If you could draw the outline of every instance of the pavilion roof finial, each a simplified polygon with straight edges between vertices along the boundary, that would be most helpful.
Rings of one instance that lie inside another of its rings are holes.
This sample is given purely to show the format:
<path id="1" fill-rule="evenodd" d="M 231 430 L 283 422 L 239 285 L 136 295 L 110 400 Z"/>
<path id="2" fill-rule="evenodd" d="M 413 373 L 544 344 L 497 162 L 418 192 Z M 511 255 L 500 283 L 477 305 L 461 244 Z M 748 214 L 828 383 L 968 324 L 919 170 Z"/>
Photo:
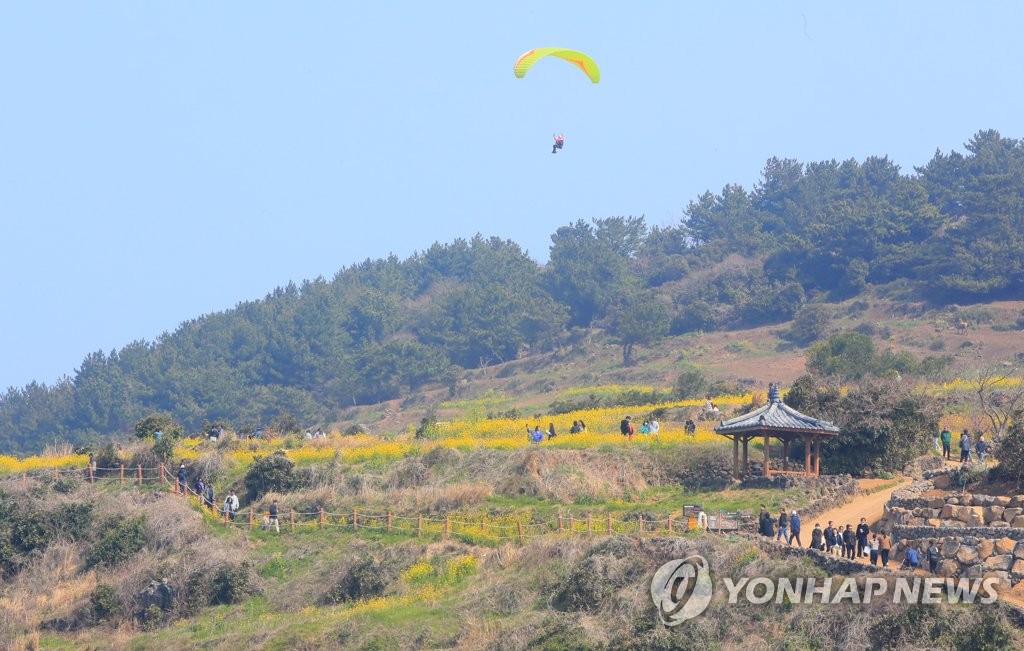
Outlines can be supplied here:
<path id="1" fill-rule="evenodd" d="M 768 399 L 770 403 L 778 403 L 782 402 L 781 391 L 778 383 L 770 383 L 768 390 Z"/>

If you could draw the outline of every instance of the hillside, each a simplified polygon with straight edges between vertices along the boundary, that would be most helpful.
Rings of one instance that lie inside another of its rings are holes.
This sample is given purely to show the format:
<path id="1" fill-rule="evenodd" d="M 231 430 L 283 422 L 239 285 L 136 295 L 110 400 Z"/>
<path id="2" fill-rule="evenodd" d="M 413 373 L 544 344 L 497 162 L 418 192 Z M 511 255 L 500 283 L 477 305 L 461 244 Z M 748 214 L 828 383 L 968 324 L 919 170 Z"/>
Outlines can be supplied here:
<path id="1" fill-rule="evenodd" d="M 311 442 L 292 437 L 261 441 L 238 440 L 228 433 L 216 444 L 190 438 L 174 449 L 193 474 L 213 479 L 220 497 L 232 487 L 243 500 L 238 517 L 231 522 L 175 492 L 175 481 L 146 466 L 141 481 L 104 460 L 91 481 L 79 468 L 51 474 L 46 458 L 24 460 L 27 470 L 0 477 L 0 568 L 6 575 L 0 591 L 0 643 L 11 649 L 316 649 L 592 649 L 805 648 L 1011 648 L 1024 642 L 1021 616 L 1007 606 L 910 606 L 879 599 L 870 604 L 730 604 L 720 588 L 706 613 L 679 627 L 662 626 L 650 596 L 651 574 L 668 559 L 701 554 L 715 576 L 826 577 L 834 573 L 808 557 L 784 555 L 756 543 L 748 528 L 732 534 L 684 532 L 691 524 L 681 505 L 702 503 L 714 516 L 730 511 L 727 526 L 764 503 L 773 513 L 784 507 L 810 515 L 848 497 L 855 485 L 794 483 L 788 489 L 729 486 L 720 477 L 728 451 L 704 426 L 691 438 L 669 422 L 658 440 L 603 434 L 566 436 L 531 447 L 518 435 L 505 437 L 502 425 L 459 421 L 433 439 L 383 441 L 367 436 L 337 436 Z M 586 417 L 599 432 L 611 428 L 611 409 L 553 416 L 559 422 Z M 146 586 L 167 577 L 174 599 L 147 607 Z M 282 510 L 280 533 L 262 526 L 262 517 L 275 499 Z M 144 459 L 150 444 L 141 441 L 119 451 L 121 458 Z M 877 489 L 891 488 L 900 482 L 879 480 Z M 931 622 L 923 637 L 915 622 Z"/>
<path id="2" fill-rule="evenodd" d="M 58 438 L 80 444 L 131 432 L 136 422 L 154 412 L 168 412 L 191 433 L 215 423 L 249 431 L 261 426 L 327 426 L 350 418 L 350 407 L 375 409 L 381 403 L 426 404 L 441 386 L 456 397 L 481 374 L 515 373 L 514 366 L 578 373 L 581 385 L 622 381 L 671 386 L 673 365 L 684 362 L 701 367 L 714 382 L 786 379 L 799 371 L 798 352 L 838 326 L 853 327 L 892 348 L 992 363 L 1008 360 L 1010 332 L 1023 326 L 1014 301 L 1024 300 L 1024 216 L 1018 201 L 1024 190 L 1024 144 L 988 129 L 972 136 L 964 152 L 937 153 L 928 164 L 907 175 L 885 156 L 856 161 L 769 159 L 754 189 L 732 185 L 689 201 L 680 224 L 650 227 L 641 217 L 600 218 L 568 224 L 553 232 L 547 263 L 541 266 L 514 242 L 481 235 L 432 246 L 403 260 L 393 256 L 344 267 L 330 280 L 319 278 L 277 288 L 263 299 L 192 319 L 153 342 L 138 341 L 87 356 L 72 375 L 53 384 L 9 388 L 0 398 L 0 450 L 27 454 Z M 962 342 L 947 333 L 962 324 L 970 330 Z M 755 370 L 732 362 L 751 357 L 762 360 Z M 545 385 L 525 394 L 546 393 Z M 995 312 L 984 305 L 1001 301 Z"/>

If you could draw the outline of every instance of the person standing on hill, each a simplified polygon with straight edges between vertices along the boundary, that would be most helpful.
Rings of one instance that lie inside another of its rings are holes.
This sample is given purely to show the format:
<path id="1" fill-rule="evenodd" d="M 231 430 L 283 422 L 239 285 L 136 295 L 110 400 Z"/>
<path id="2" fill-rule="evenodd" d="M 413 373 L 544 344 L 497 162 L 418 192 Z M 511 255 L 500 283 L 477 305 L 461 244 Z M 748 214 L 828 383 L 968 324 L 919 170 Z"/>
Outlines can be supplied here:
<path id="1" fill-rule="evenodd" d="M 178 487 L 182 495 L 185 495 L 187 492 L 187 471 L 184 462 L 182 462 L 177 473 Z"/>
<path id="2" fill-rule="evenodd" d="M 873 534 L 869 543 L 870 562 L 872 566 L 876 566 L 879 558 L 880 543 L 877 534 Z"/>
<path id="3" fill-rule="evenodd" d="M 988 449 L 988 444 L 984 439 L 983 434 L 979 433 L 977 442 L 976 443 L 976 450 L 978 454 L 978 460 L 983 462 Z"/>
<path id="4" fill-rule="evenodd" d="M 823 532 L 819 523 L 815 523 L 811 536 L 810 547 L 818 551 L 823 551 L 824 546 L 823 543 Z"/>
<path id="5" fill-rule="evenodd" d="M 552 439 L 556 437 L 556 433 L 554 424 L 553 423 L 549 423 L 549 427 L 547 432 L 547 436 L 548 440 Z"/>
<path id="6" fill-rule="evenodd" d="M 947 460 L 949 460 L 951 455 L 951 433 L 948 429 L 944 428 L 940 435 L 942 446 L 942 456 Z"/>
<path id="7" fill-rule="evenodd" d="M 655 436 L 658 436 L 660 429 L 660 424 L 658 420 L 652 418 L 649 423 L 650 433 Z"/>

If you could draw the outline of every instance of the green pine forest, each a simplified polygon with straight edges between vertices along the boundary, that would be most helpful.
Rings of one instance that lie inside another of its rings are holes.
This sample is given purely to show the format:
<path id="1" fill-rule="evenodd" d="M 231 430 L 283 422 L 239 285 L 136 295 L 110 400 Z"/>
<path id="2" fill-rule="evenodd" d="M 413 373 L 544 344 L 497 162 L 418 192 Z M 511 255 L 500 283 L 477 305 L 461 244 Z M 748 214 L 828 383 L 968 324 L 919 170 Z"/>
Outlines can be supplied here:
<path id="1" fill-rule="evenodd" d="M 118 350 L 89 354 L 72 374 L 51 385 L 36 382 L 0 395 L 0 452 L 30 454 L 57 438 L 77 443 L 129 431 L 138 420 L 154 412 L 167 412 L 193 432 L 214 421 L 241 426 L 268 423 L 285 415 L 299 423 L 332 422 L 351 406 L 409 397 L 426 386 L 455 385 L 465 371 L 551 351 L 589 329 L 599 329 L 622 349 L 624 365 L 632 364 L 634 348 L 687 332 L 728 330 L 789 321 L 807 304 L 842 301 L 874 287 L 898 283 L 908 296 L 935 306 L 1024 298 L 1024 143 L 989 130 L 976 133 L 960 152 L 936 153 L 927 164 L 907 173 L 887 157 L 809 162 L 771 158 L 753 189 L 732 184 L 689 201 L 677 226 L 651 227 L 640 217 L 606 217 L 566 224 L 552 234 L 548 262 L 541 266 L 513 241 L 481 235 L 434 245 L 403 260 L 393 256 L 343 267 L 331 280 L 321 278 L 276 288 L 264 298 L 190 320 L 152 342 L 135 341 Z"/>

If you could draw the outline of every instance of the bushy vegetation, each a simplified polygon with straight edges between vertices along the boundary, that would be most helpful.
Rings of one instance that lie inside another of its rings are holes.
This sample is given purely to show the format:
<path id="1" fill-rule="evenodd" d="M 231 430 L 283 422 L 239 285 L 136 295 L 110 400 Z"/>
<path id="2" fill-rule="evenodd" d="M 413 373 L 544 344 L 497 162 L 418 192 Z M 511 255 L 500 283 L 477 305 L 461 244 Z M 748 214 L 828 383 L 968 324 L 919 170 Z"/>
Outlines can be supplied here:
<path id="1" fill-rule="evenodd" d="M 295 463 L 284 454 L 272 454 L 254 459 L 245 476 L 245 483 L 249 499 L 256 499 L 270 491 L 279 492 L 286 492 L 297 486 L 298 480 L 295 470 Z"/>
<path id="2" fill-rule="evenodd" d="M 142 549 L 146 543 L 145 528 L 145 518 L 140 516 L 132 518 L 126 518 L 116 517 L 105 523 L 101 528 L 102 533 L 98 541 L 86 558 L 87 566 L 114 566 L 128 559 Z"/>

